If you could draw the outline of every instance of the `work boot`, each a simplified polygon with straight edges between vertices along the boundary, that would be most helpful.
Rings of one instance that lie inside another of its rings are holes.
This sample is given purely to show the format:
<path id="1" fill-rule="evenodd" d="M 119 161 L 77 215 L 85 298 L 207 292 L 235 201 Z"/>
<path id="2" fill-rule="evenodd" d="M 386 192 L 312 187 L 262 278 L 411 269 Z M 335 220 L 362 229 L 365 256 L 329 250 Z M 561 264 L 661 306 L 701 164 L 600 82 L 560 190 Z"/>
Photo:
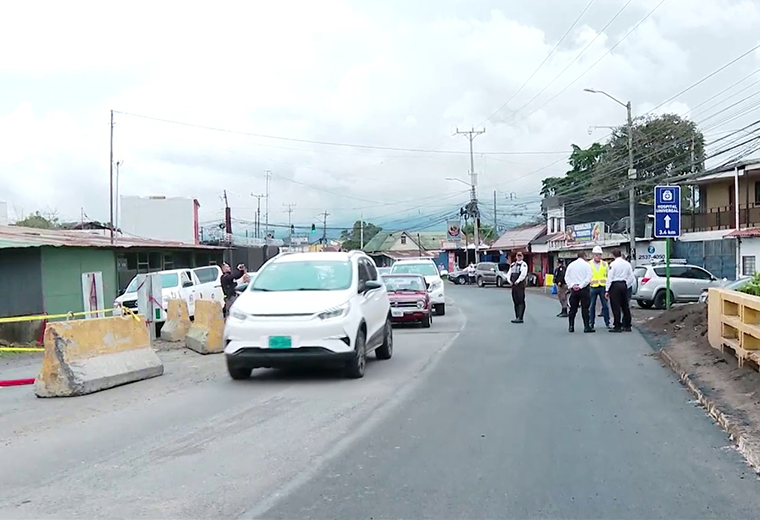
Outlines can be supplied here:
<path id="1" fill-rule="evenodd" d="M 574 333 L 574 325 L 572 324 L 570 324 L 568 328 L 568 332 L 570 333 Z"/>
<path id="2" fill-rule="evenodd" d="M 589 326 L 588 326 L 584 328 L 584 333 L 595 333 L 595 329 Z"/>

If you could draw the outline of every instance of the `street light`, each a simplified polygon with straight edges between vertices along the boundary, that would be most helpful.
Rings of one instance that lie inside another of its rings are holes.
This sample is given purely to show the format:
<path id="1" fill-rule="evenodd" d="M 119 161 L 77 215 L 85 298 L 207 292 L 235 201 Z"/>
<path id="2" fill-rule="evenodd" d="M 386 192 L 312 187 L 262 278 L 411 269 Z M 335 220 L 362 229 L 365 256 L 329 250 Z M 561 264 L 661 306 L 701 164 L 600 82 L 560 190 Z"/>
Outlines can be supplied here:
<path id="1" fill-rule="evenodd" d="M 631 102 L 624 103 L 606 92 L 591 88 L 587 88 L 583 91 L 594 94 L 602 94 L 617 103 L 626 108 L 627 112 L 628 154 L 629 165 L 628 172 L 628 178 L 632 181 L 636 179 L 636 172 L 633 161 L 633 126 Z M 630 222 L 629 231 L 631 263 L 634 267 L 636 263 L 635 246 L 635 188 L 633 181 L 629 191 L 629 214 Z"/>
<path id="2" fill-rule="evenodd" d="M 448 177 L 444 179 L 448 181 L 456 181 L 464 184 L 471 188 L 472 188 L 472 185 L 470 183 L 458 178 L 450 177 Z"/>

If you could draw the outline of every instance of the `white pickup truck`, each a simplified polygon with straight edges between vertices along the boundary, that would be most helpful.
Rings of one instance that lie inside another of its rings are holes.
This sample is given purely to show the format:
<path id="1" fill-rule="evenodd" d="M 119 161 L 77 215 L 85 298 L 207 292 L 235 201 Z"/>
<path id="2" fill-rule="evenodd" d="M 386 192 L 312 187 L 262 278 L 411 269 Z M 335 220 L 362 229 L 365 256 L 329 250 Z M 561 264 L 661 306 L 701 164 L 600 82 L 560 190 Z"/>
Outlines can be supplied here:
<path id="1" fill-rule="evenodd" d="M 222 272 L 220 267 L 213 265 L 204 267 L 167 270 L 156 273 L 160 275 L 162 287 L 162 305 L 166 311 L 168 300 L 174 298 L 182 298 L 187 302 L 189 315 L 194 317 L 194 304 L 196 299 L 210 299 L 218 301 L 223 305 L 224 299 L 220 283 L 220 279 Z M 118 307 L 122 306 L 137 311 L 137 280 L 135 276 L 131 281 L 123 294 L 116 298 L 114 306 Z"/>

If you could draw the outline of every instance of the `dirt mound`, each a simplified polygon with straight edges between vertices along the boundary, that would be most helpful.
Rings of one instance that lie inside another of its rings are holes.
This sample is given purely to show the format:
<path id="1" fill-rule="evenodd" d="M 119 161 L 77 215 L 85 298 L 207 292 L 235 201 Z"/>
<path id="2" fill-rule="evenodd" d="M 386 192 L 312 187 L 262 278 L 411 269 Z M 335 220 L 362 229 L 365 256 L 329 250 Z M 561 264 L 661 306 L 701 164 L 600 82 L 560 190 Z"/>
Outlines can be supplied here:
<path id="1" fill-rule="evenodd" d="M 644 324 L 650 331 L 657 333 L 665 333 L 671 335 L 677 335 L 678 339 L 687 341 L 692 340 L 696 341 L 707 334 L 707 306 L 699 303 L 676 306 L 646 321 Z"/>

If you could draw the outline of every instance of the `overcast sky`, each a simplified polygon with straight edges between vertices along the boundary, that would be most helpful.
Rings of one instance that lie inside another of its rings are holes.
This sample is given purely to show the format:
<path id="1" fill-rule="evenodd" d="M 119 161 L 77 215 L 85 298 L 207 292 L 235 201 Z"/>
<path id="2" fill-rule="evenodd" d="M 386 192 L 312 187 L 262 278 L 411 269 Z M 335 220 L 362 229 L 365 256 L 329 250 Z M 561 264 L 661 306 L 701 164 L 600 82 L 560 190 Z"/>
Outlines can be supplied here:
<path id="1" fill-rule="evenodd" d="M 198 8 L 186 2 L 5 2 L 0 10 L 0 191 L 12 218 L 38 210 L 56 210 L 62 218 L 78 220 L 82 208 L 91 219 L 108 220 L 109 110 L 115 109 L 114 160 L 122 161 L 120 194 L 196 197 L 201 203 L 201 221 L 222 220 L 222 191 L 226 188 L 235 218 L 254 219 L 256 200 L 250 194 L 265 192 L 264 170 L 272 170 L 270 222 L 288 222 L 282 205 L 295 202 L 294 222 L 307 225 L 326 209 L 337 226 L 360 217 L 391 227 L 402 216 L 416 215 L 419 223 L 451 210 L 468 198 L 467 187 L 446 177 L 468 178 L 467 139 L 452 135 L 456 128 L 485 127 L 486 133 L 475 140 L 480 198 L 491 206 L 496 189 L 502 223 L 515 222 L 536 211 L 541 178 L 565 172 L 565 153 L 573 142 L 584 146 L 606 135 L 605 128 L 588 135 L 589 126 L 623 124 L 626 110 L 602 96 L 583 93 L 584 86 L 603 89 L 624 101 L 632 100 L 635 116 L 644 113 L 758 44 L 760 5 L 750 0 L 623 0 L 587 0 L 485 0 L 223 2 Z M 754 53 L 658 110 L 684 113 L 759 68 L 760 54 Z M 751 78 L 693 112 L 698 123 L 760 89 L 754 87 L 730 97 L 759 78 Z M 708 141 L 758 118 L 751 112 L 717 127 L 723 116 L 709 118 Z M 357 145 L 460 152 L 449 154 L 324 145 L 253 136 L 249 134 Z M 531 80 L 524 84 L 587 6 L 588 10 Z M 127 115 L 132 114 L 233 131 L 218 132 Z M 654 9 L 653 13 L 609 54 L 597 61 Z M 750 109 L 755 97 L 724 114 Z M 603 34 L 602 29 L 628 3 Z"/>

